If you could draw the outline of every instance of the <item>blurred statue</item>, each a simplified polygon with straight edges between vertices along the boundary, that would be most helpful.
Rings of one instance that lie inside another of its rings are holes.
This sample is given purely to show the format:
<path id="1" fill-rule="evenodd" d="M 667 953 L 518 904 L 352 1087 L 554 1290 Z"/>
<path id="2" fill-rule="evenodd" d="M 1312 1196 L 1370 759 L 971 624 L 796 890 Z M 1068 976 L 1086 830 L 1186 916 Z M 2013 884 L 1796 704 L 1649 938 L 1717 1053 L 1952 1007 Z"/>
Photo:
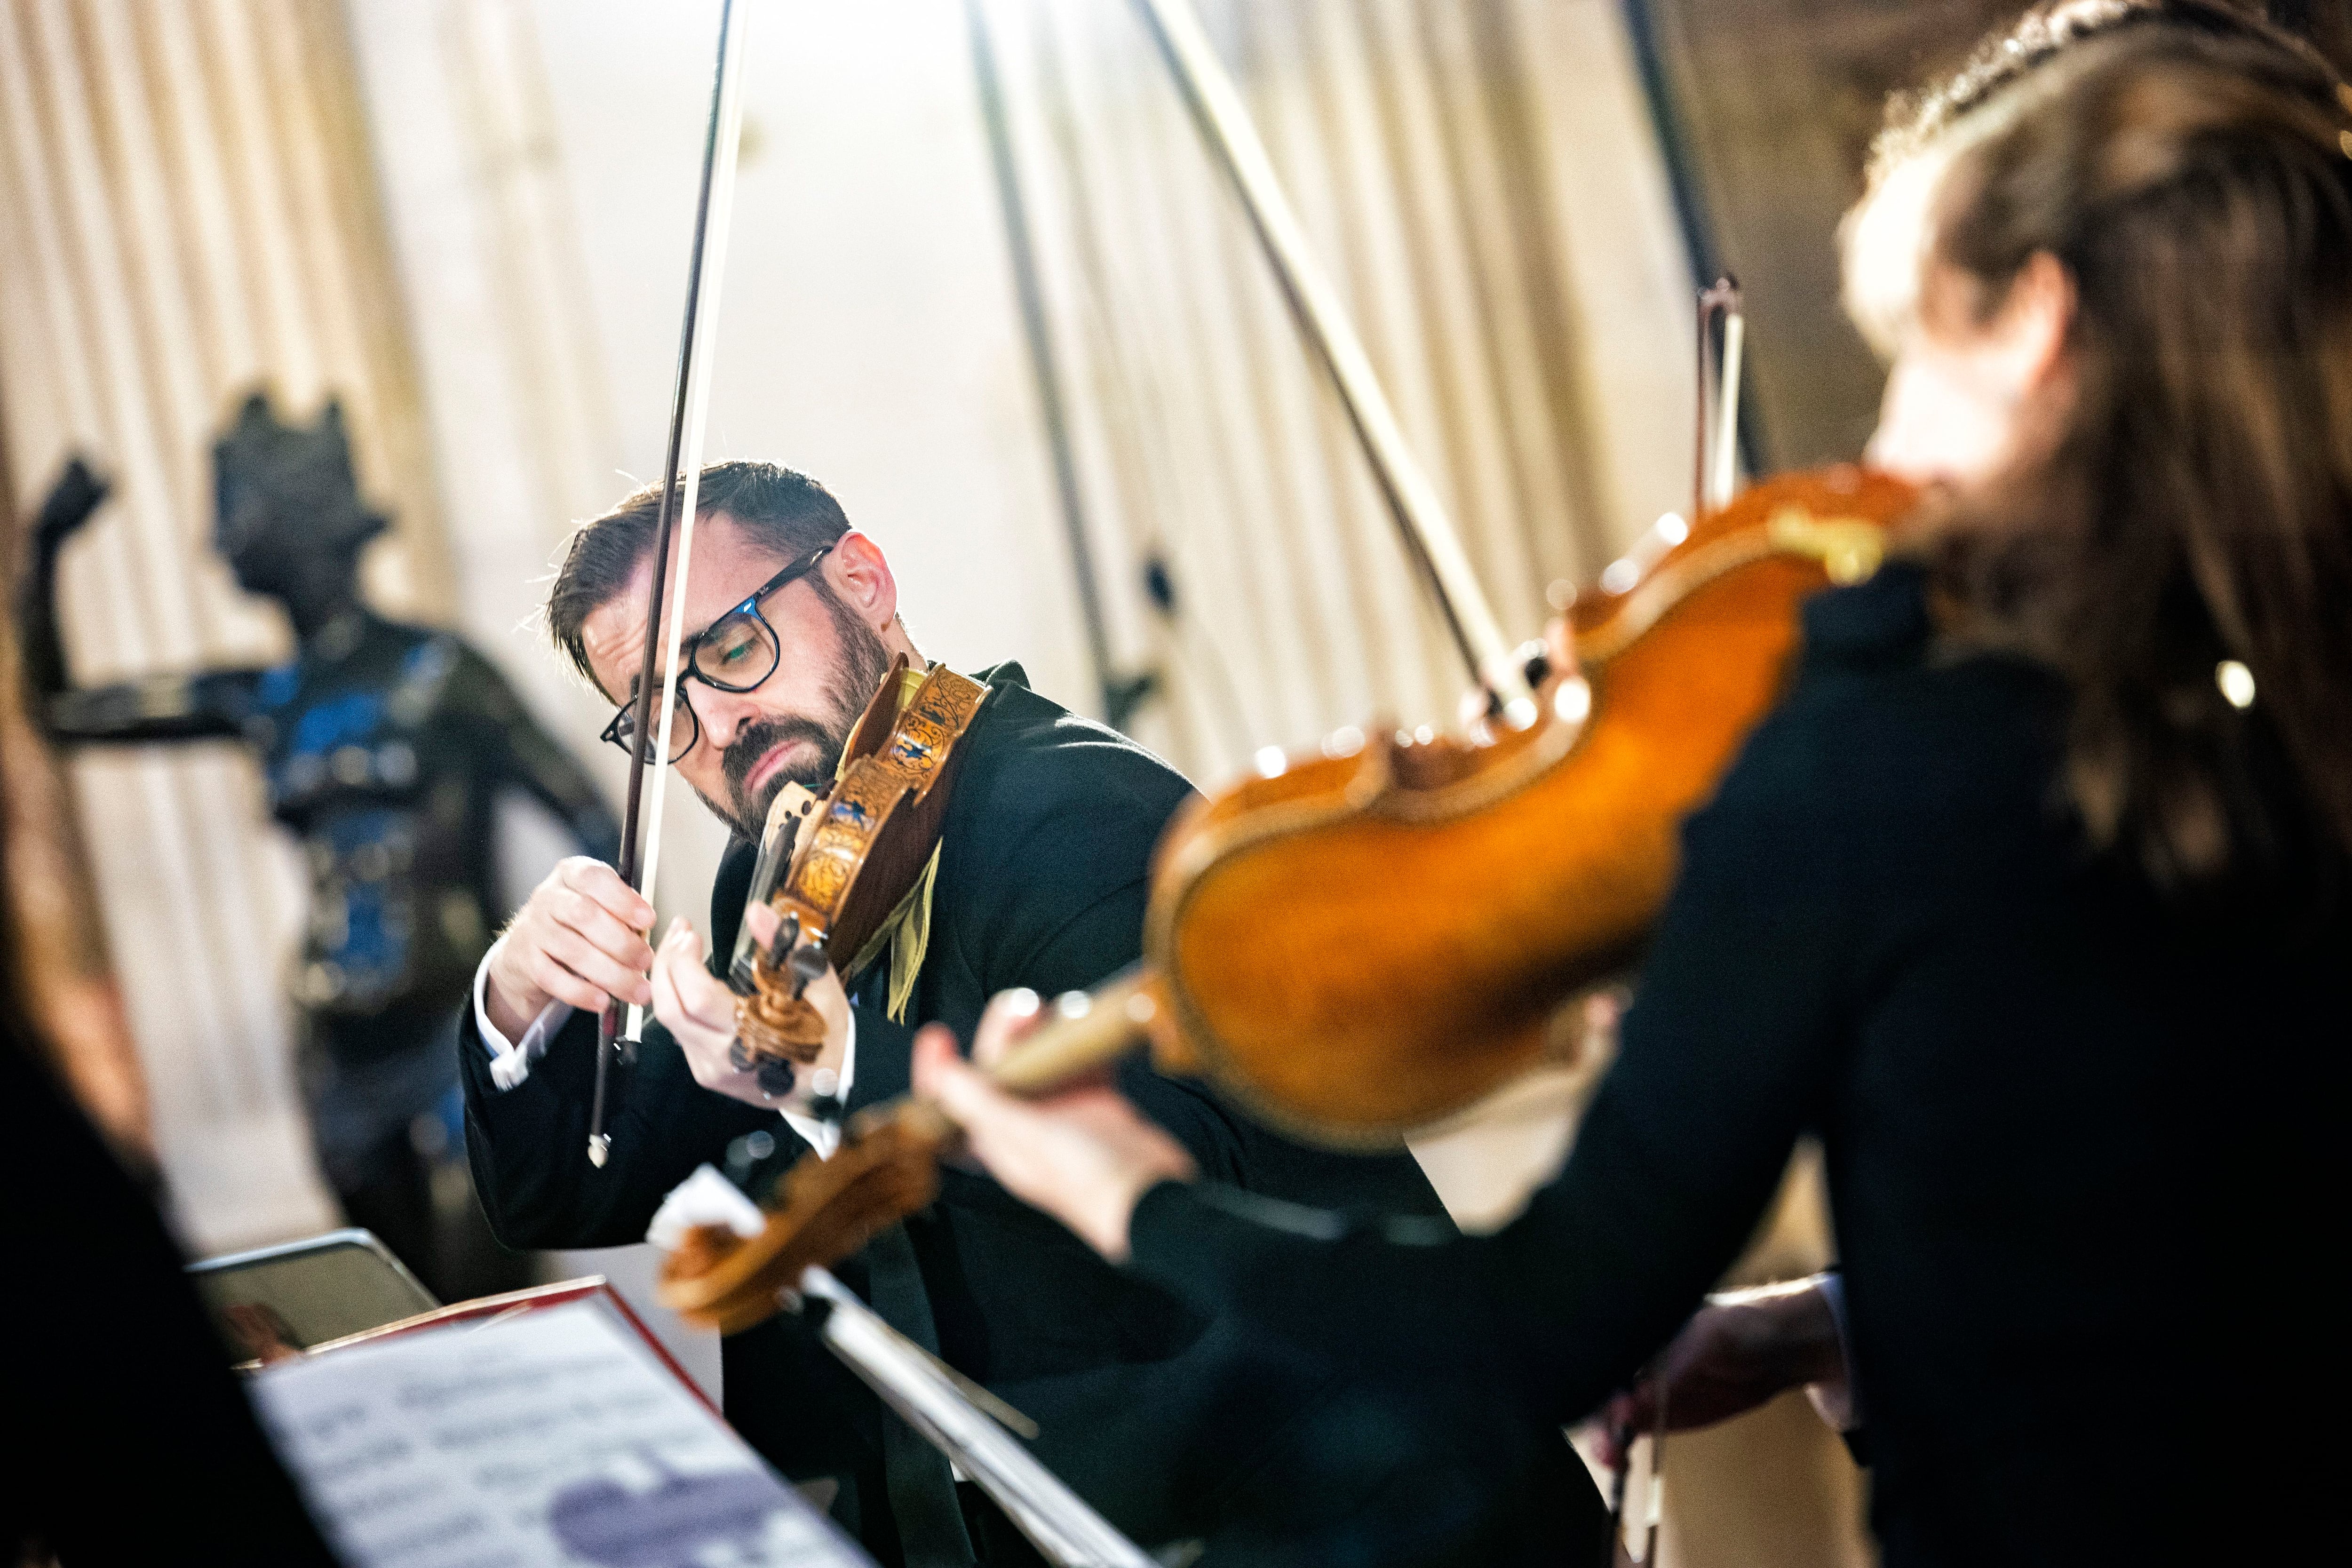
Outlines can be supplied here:
<path id="1" fill-rule="evenodd" d="M 517 1261 L 501 1259 L 463 1181 L 462 1138 L 456 1135 L 456 1021 L 501 910 L 492 843 L 497 797 L 520 789 L 557 814 L 588 854 L 610 858 L 619 837 L 612 816 L 582 767 L 536 724 L 492 665 L 453 634 L 385 621 L 361 603 L 356 573 L 362 549 L 388 521 L 359 497 L 340 406 L 331 402 L 310 428 L 284 425 L 257 393 L 215 447 L 216 546 L 243 588 L 282 604 L 298 639 L 293 658 L 275 668 L 165 674 L 103 689 L 70 689 L 55 605 L 58 550 L 97 508 L 105 488 L 78 458 L 68 466 L 35 530 L 18 608 L 26 679 L 44 697 L 47 731 L 56 742 L 140 743 L 242 738 L 257 755 L 272 814 L 300 839 L 310 877 L 310 908 L 292 988 L 299 1019 L 301 1077 L 322 1166 L 352 1221 L 373 1229 L 446 1300 L 521 1283 Z M 450 1170 L 437 1217 L 433 1176 L 439 1162 Z"/>

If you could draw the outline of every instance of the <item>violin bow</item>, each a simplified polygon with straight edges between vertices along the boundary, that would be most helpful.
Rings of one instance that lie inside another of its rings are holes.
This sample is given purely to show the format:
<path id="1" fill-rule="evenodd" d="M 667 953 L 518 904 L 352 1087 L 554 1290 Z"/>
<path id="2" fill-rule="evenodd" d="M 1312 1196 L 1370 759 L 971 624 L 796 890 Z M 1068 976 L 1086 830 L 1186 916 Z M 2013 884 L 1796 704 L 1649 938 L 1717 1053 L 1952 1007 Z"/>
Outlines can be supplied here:
<path id="1" fill-rule="evenodd" d="M 704 448 L 711 359 L 740 139 L 743 29 L 736 0 L 722 0 L 718 47 L 667 447 L 662 502 L 658 510 L 643 656 L 633 699 L 636 708 L 618 867 L 623 879 L 650 900 L 659 864 L 664 803 L 679 681 L 686 596 Z M 644 1008 L 631 1004 L 624 1026 L 618 1001 L 609 999 L 599 1018 L 598 1043 L 587 1150 L 590 1163 L 601 1168 L 609 1158 L 610 1136 L 604 1130 L 608 1073 L 615 1059 L 628 1066 L 642 1035 Z M 662 694 L 657 736 L 652 720 L 656 690 Z M 654 773 L 650 803 L 644 800 L 647 768 Z M 678 541 L 675 569 L 668 567 L 673 536 Z M 666 635 L 661 629 L 665 603 L 671 609 Z M 661 680 L 656 685 L 657 647 L 662 651 Z M 665 594 L 666 582 L 674 574 L 674 591 Z"/>
<path id="2" fill-rule="evenodd" d="M 1317 262 L 1241 96 L 1208 38 L 1189 0 L 1135 0 L 1147 26 L 1156 39 L 1203 140 L 1233 185 L 1304 337 L 1329 376 L 1412 560 L 1431 591 L 1471 675 L 1488 692 L 1490 710 L 1518 728 L 1537 716 L 1526 655 L 1507 639 L 1433 485 L 1416 459 L 1341 301 Z"/>

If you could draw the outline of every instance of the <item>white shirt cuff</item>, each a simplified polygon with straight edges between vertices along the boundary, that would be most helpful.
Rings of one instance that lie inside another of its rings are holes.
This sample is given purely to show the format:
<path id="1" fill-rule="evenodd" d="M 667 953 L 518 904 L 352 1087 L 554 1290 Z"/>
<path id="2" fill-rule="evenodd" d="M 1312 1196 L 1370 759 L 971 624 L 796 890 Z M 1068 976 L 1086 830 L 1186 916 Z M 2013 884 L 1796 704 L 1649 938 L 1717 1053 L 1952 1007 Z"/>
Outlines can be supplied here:
<path id="1" fill-rule="evenodd" d="M 1807 1396 L 1822 1419 L 1842 1433 L 1853 1433 L 1864 1424 L 1853 1384 L 1851 1347 L 1842 1273 L 1833 1270 L 1819 1277 L 1814 1285 L 1830 1310 L 1836 1331 L 1843 1370 L 1837 1379 L 1806 1385 Z"/>
<path id="2" fill-rule="evenodd" d="M 529 1025 L 520 1041 L 510 1043 L 490 1020 L 486 1005 L 487 975 L 507 940 L 502 936 L 495 942 L 478 968 L 473 985 L 473 1002 L 476 1024 L 491 1058 L 490 1072 L 494 1085 L 501 1091 L 510 1090 L 528 1078 L 530 1065 L 545 1053 L 549 1039 L 569 1021 L 573 1008 L 559 1000 L 551 1000 Z"/>
<path id="3" fill-rule="evenodd" d="M 501 1091 L 510 1090 L 528 1078 L 531 1064 L 544 1055 L 550 1038 L 568 1022 L 574 1008 L 560 1000 L 551 1000 L 529 1025 L 520 1041 L 510 1043 L 490 1020 L 486 1005 L 487 974 L 506 939 L 501 936 L 486 955 L 474 978 L 473 1003 L 477 1026 L 489 1056 L 492 1082 Z M 840 1144 L 840 1123 L 782 1110 L 783 1120 L 821 1158 L 829 1158 Z M 820 1079 L 811 1087 L 845 1103 L 853 1085 L 857 1025 L 854 1010 L 849 1016 L 842 1064 L 829 1090 Z"/>
<path id="4" fill-rule="evenodd" d="M 830 1158 L 839 1146 L 842 1124 L 787 1110 L 779 1111 L 789 1127 L 806 1142 L 820 1158 Z M 854 1008 L 849 1016 L 842 1062 L 834 1084 L 828 1089 L 824 1084 L 822 1069 L 812 1075 L 812 1092 L 829 1095 L 845 1105 L 850 1095 L 854 1074 L 856 1042 L 856 1022 Z"/>

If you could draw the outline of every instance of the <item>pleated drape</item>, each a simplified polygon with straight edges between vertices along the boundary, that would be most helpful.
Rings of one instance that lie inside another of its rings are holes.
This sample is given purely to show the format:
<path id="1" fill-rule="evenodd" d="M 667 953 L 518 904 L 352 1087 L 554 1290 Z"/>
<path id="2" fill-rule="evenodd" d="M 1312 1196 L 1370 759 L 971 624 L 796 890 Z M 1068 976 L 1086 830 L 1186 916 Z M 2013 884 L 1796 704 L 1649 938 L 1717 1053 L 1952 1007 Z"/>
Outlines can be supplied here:
<path id="1" fill-rule="evenodd" d="M 1686 387 L 1683 288 L 1656 153 L 1607 6 L 1495 0 L 1208 0 L 1200 9 L 1506 627 L 1535 636 L 1551 581 L 1591 576 L 1654 510 L 1662 467 L 1657 413 Z M 1404 553 L 1337 405 L 1305 356 L 1279 294 L 1130 5 L 1080 0 L 988 0 L 983 9 L 1006 82 L 1013 144 L 1070 413 L 1070 431 L 1114 643 L 1130 663 L 1161 669 L 1166 698 L 1141 729 L 1204 777 L 1231 771 L 1265 743 L 1296 743 L 1376 715 L 1411 725 L 1450 719 L 1467 677 Z M 1646 349 L 1591 330 L 1595 311 L 1640 321 Z M 1160 615 L 1145 584 L 1155 563 L 1175 588 L 1175 615 Z M 1619 405 L 1617 373 L 1647 353 Z M 1577 248 L 1621 252 L 1580 271 Z"/>

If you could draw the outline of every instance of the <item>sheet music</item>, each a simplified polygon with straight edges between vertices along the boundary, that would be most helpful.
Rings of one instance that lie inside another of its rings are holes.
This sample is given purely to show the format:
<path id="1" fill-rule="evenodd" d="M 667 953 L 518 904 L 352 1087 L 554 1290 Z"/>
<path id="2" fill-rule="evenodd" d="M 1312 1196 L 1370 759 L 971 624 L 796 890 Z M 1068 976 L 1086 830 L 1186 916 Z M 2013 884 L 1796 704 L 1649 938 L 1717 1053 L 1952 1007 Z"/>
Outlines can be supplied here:
<path id="1" fill-rule="evenodd" d="M 479 1325 L 456 1325 L 284 1364 L 259 1374 L 251 1386 L 256 1406 L 344 1561 L 360 1568 L 871 1568 L 871 1561 L 771 1471 L 730 1429 L 633 1343 L 630 1334 L 600 1308 L 584 1301 Z"/>

